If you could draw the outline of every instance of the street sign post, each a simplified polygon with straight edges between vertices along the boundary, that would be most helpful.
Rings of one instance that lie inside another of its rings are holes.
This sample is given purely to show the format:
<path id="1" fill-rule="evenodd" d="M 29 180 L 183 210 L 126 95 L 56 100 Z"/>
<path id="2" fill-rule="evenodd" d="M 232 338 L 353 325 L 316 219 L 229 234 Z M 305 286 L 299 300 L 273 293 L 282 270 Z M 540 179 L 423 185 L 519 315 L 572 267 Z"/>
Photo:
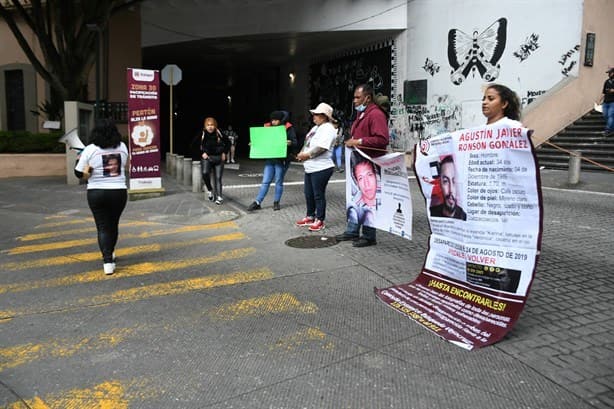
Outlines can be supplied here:
<path id="1" fill-rule="evenodd" d="M 170 86 L 170 104 L 169 108 L 170 116 L 170 153 L 173 154 L 173 86 L 178 84 L 182 78 L 182 72 L 180 68 L 176 65 L 172 64 L 168 64 L 162 69 L 161 74 L 161 78 L 164 83 Z"/>

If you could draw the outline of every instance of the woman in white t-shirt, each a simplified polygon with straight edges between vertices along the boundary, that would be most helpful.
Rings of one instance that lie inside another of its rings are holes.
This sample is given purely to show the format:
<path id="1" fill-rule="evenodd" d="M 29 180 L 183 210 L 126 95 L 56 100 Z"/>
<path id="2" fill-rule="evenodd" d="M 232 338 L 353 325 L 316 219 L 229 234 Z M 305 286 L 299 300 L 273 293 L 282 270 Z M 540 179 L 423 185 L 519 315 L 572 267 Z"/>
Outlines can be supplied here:
<path id="1" fill-rule="evenodd" d="M 78 178 L 87 180 L 87 199 L 96 223 L 99 247 L 103 258 L 103 268 L 105 274 L 113 274 L 115 267 L 114 252 L 118 237 L 118 228 L 119 220 L 127 201 L 127 189 L 125 171 L 128 158 L 128 151 L 126 146 L 121 140 L 121 135 L 113 122 L 108 119 L 102 119 L 97 121 L 95 126 L 91 133 L 90 144 L 83 149 L 75 169 L 75 174 Z"/>
<path id="2" fill-rule="evenodd" d="M 305 175 L 304 180 L 304 190 L 306 202 L 306 217 L 296 222 L 297 226 L 308 226 L 310 231 L 319 231 L 325 228 L 326 199 L 325 195 L 328 182 L 333 173 L 335 165 L 332 160 L 332 148 L 336 138 L 337 132 L 332 123 L 333 119 L 333 108 L 325 103 L 320 103 L 316 108 L 310 111 L 315 125 L 306 136 L 304 146 L 297 156 L 297 160 L 304 162 Z"/>

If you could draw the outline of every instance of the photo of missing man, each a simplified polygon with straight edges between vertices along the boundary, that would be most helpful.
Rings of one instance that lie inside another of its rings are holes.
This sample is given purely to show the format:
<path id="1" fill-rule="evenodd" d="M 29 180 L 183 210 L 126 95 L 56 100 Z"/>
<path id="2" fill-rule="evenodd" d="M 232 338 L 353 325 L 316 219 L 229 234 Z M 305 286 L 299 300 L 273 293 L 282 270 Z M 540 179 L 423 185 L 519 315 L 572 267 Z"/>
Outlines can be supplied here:
<path id="1" fill-rule="evenodd" d="M 348 219 L 358 224 L 363 224 L 369 226 L 374 226 L 374 214 L 377 209 L 380 200 L 379 195 L 381 191 L 380 181 L 381 177 L 380 168 L 374 163 L 357 152 L 353 151 L 350 156 L 350 162 L 352 185 L 352 204 L 347 211 Z"/>
<path id="2" fill-rule="evenodd" d="M 430 213 L 431 217 L 445 217 L 463 220 L 465 221 L 467 217 L 465 212 L 460 205 L 460 191 L 458 188 L 456 179 L 457 171 L 454 163 L 454 159 L 452 155 L 447 155 L 440 159 L 438 167 L 438 177 L 426 182 L 434 185 L 433 193 L 436 191 L 435 186 L 440 193 L 441 201 L 439 204 L 433 204 L 436 202 L 431 202 Z"/>
<path id="3" fill-rule="evenodd" d="M 102 156 L 103 166 L 103 176 L 108 177 L 112 177 L 121 175 L 121 154 L 106 154 Z"/>

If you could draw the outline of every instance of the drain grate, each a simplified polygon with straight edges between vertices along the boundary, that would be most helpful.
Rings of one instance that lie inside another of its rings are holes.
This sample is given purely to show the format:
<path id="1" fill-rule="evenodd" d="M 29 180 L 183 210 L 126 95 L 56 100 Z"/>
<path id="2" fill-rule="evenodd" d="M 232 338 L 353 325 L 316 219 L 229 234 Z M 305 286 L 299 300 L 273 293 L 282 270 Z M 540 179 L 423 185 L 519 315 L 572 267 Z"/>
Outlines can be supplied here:
<path id="1" fill-rule="evenodd" d="M 285 243 L 287 246 L 295 248 L 320 248 L 329 247 L 337 244 L 337 240 L 332 236 L 325 236 L 316 235 L 312 236 L 303 236 L 287 240 Z"/>

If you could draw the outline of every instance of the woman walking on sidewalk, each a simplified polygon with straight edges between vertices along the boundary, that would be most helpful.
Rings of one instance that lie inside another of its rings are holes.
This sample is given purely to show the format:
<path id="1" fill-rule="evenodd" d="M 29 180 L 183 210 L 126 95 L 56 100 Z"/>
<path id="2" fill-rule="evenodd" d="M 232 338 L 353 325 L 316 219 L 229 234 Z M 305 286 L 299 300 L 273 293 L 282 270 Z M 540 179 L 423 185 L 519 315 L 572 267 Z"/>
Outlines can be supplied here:
<path id="1" fill-rule="evenodd" d="M 128 156 L 127 146 L 121 141 L 121 136 L 115 125 L 108 119 L 97 120 L 95 128 L 91 132 L 91 143 L 85 147 L 80 156 L 74 172 L 77 177 L 88 181 L 87 188 L 87 200 L 96 224 L 99 248 L 102 254 L 104 273 L 108 275 L 113 274 L 115 267 L 115 259 L 114 252 L 118 237 L 118 228 L 119 220 L 127 201 L 127 190 L 125 172 Z"/>
<path id="2" fill-rule="evenodd" d="M 333 119 L 333 108 L 325 103 L 321 103 L 311 111 L 315 125 L 306 136 L 304 146 L 297 156 L 297 160 L 304 162 L 305 175 L 304 180 L 304 191 L 306 202 L 306 217 L 296 222 L 296 226 L 308 226 L 310 231 L 319 231 L 325 228 L 326 196 L 326 188 L 335 166 L 332 160 L 332 148 L 334 144 L 337 132 L 332 123 Z"/>
<path id="3" fill-rule="evenodd" d="M 227 137 L 223 133 L 219 131 L 217 121 L 211 117 L 207 117 L 204 122 L 204 127 L 201 138 L 200 151 L 201 149 L 201 166 L 204 182 L 208 191 L 208 199 L 219 205 L 223 204 L 222 189 L 222 180 L 225 160 L 230 148 L 230 143 Z M 214 176 L 214 185 L 211 184 L 211 174 L 213 170 Z"/>

